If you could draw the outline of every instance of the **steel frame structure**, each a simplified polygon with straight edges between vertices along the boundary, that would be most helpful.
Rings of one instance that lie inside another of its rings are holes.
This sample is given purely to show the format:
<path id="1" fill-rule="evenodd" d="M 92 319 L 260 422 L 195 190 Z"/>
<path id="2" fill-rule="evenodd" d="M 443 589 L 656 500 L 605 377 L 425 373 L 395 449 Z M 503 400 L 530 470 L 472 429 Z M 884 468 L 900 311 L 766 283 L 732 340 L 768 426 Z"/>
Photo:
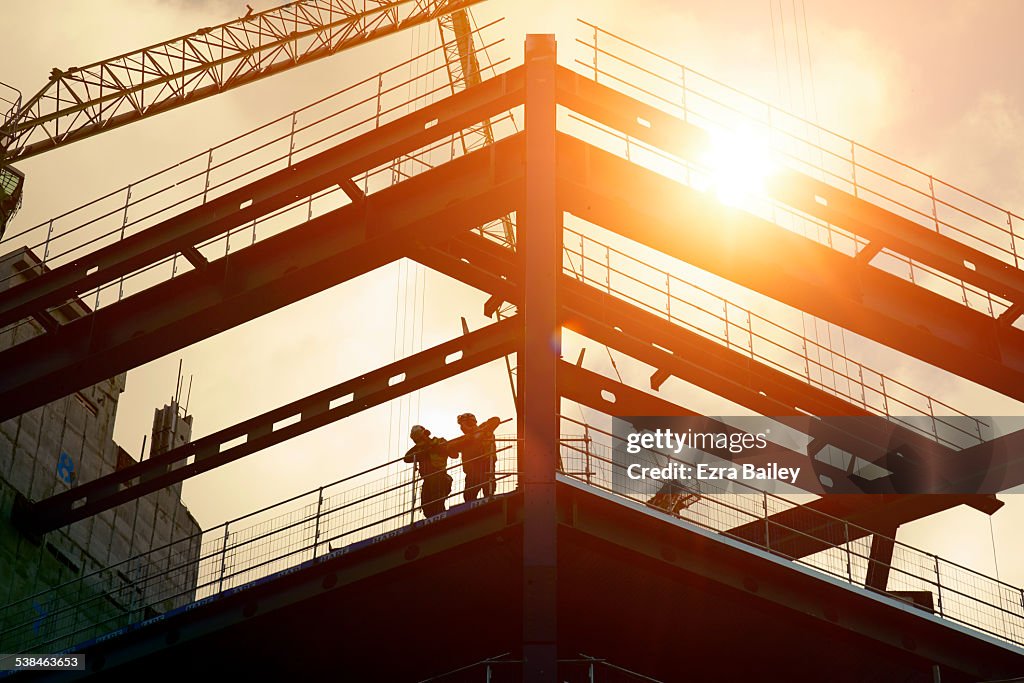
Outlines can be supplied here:
<path id="1" fill-rule="evenodd" d="M 515 303 L 518 315 L 171 451 L 158 458 L 24 508 L 20 519 L 40 531 L 52 529 L 509 353 L 518 353 L 519 471 L 523 502 L 523 651 L 527 681 L 554 681 L 557 654 L 558 518 L 555 497 L 561 398 L 620 414 L 688 414 L 688 409 L 559 359 L 562 329 L 571 329 L 653 366 L 653 391 L 672 375 L 765 414 L 865 415 L 864 409 L 692 333 L 562 272 L 562 217 L 566 212 L 1018 399 L 1024 396 L 1024 331 L 980 320 L 984 316 L 871 266 L 869 257 L 847 257 L 745 213 L 718 206 L 705 195 L 557 130 L 558 105 L 680 156 L 692 155 L 704 141 L 702 130 L 557 66 L 553 36 L 529 36 L 524 66 L 480 84 L 66 266 L 39 273 L 0 295 L 0 324 L 16 321 L 176 253 L 191 261 L 196 269 L 0 352 L 0 419 L 8 418 L 393 261 L 409 257 L 491 295 L 487 311 Z M 527 130 L 391 186 L 222 259 L 207 260 L 194 249 L 199 242 L 274 209 L 524 104 Z M 1024 301 L 1024 273 L 994 264 L 971 248 L 909 225 L 885 211 L 790 173 L 772 191 L 802 209 L 923 262 L 1015 302 Z M 890 535 L 900 524 L 964 502 L 990 512 L 996 505 L 990 496 L 903 497 L 886 499 L 826 497 L 811 507 Z M 473 233 L 472 229 L 516 211 L 522 218 L 515 250 Z M 802 539 L 771 538 L 771 545 L 799 557 L 815 551 L 819 530 Z M 742 243 L 728 245 L 708 224 L 746 231 Z M 927 452 L 957 474 L 951 451 L 928 443 Z M 1020 460 L 1003 459 L 997 465 L 1024 481 Z M 846 472 L 822 463 L 842 491 Z M 757 543 L 761 527 L 733 531 Z M 297 424 L 274 430 L 275 422 L 299 414 Z M 388 380 L 403 371 L 407 379 L 391 387 Z M 225 443 L 245 436 L 245 443 L 221 450 Z M 464 353 L 458 362 L 446 362 L 456 350 Z M 352 402 L 335 405 L 351 392 Z"/>

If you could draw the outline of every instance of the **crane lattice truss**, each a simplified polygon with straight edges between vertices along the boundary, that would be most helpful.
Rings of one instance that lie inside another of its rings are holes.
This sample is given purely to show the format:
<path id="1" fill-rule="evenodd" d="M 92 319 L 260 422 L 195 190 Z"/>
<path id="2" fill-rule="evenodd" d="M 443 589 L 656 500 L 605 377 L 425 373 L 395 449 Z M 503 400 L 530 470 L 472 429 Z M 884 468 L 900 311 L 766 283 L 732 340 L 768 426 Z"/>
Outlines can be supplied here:
<path id="1" fill-rule="evenodd" d="M 60 146 L 266 77 L 320 59 L 340 51 L 471 6 L 478 0 L 302 0 L 278 8 L 256 13 L 216 26 L 201 28 L 197 32 L 87 66 L 53 70 L 48 85 L 19 108 L 12 109 L 0 127 L 0 146 L 3 150 L 2 162 L 4 166 Z"/>
<path id="2" fill-rule="evenodd" d="M 745 212 L 724 208 L 712 197 L 557 129 L 557 106 L 680 158 L 691 158 L 708 140 L 702 129 L 556 65 L 553 41 L 533 39 L 525 65 L 471 87 L 76 260 L 33 276 L 0 294 L 0 326 L 38 315 L 83 293 L 178 254 L 196 268 L 64 324 L 52 320 L 43 333 L 0 353 L 0 419 L 6 419 L 405 257 L 489 294 L 486 312 L 514 303 L 516 315 L 380 368 L 30 506 L 19 515 L 39 532 L 59 527 L 501 357 L 516 353 L 524 524 L 527 640 L 535 661 L 553 660 L 553 636 L 544 616 L 554 603 L 554 495 L 560 398 L 615 415 L 692 415 L 686 407 L 560 359 L 556 342 L 565 328 L 654 366 L 653 390 L 673 375 L 764 415 L 868 415 L 868 410 L 731 346 L 720 344 L 563 270 L 563 215 L 575 216 L 1016 399 L 1024 401 L 1024 331 L 867 263 Z M 784 171 L 771 188 L 786 204 L 857 234 L 868 253 L 891 249 L 1014 303 L 1024 301 L 1024 274 L 972 248 L 795 171 Z M 393 159 L 401 158 L 525 104 L 526 128 L 338 208 L 219 259 L 206 259 L 196 245 Z M 891 531 L 901 524 L 962 503 L 991 511 L 995 500 L 982 495 L 825 497 L 811 505 L 867 529 Z M 971 455 L 909 432 L 907 437 L 949 482 L 964 479 Z M 1024 462 L 1018 457 L 1024 432 L 997 438 L 1001 449 L 989 449 L 1000 490 L 1024 483 Z M 816 552 L 835 530 L 824 527 L 771 541 L 794 558 Z M 515 247 L 476 230 L 513 212 L 521 217 Z M 816 471 L 834 481 L 833 492 L 849 492 L 850 472 L 818 462 Z M 734 529 L 736 536 L 756 541 L 767 526 Z M 782 449 L 775 454 L 788 466 L 808 458 Z M 730 232 L 705 229 L 726 223 Z"/>

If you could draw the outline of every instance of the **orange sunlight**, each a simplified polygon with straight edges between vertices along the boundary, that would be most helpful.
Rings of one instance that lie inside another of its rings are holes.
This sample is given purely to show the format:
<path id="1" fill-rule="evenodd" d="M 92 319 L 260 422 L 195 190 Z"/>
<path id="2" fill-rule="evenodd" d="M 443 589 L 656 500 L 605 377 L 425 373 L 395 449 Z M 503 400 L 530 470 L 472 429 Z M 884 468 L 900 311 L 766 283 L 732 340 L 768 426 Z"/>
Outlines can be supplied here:
<path id="1" fill-rule="evenodd" d="M 714 129 L 709 134 L 710 142 L 707 150 L 700 159 L 701 165 L 707 169 L 708 174 L 697 187 L 703 192 L 712 191 L 721 203 L 734 208 L 741 208 L 751 199 L 763 198 L 766 194 L 765 186 L 766 180 L 779 169 L 766 136 L 748 127 L 742 127 L 736 130 Z"/>

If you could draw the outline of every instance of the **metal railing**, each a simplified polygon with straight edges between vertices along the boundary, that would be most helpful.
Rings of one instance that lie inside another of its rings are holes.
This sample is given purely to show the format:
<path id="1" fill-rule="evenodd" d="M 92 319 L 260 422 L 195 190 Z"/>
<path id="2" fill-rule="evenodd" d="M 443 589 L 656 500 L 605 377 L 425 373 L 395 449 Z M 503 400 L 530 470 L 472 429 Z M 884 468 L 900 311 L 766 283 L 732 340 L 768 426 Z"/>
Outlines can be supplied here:
<path id="1" fill-rule="evenodd" d="M 617 665 L 602 658 L 593 657 L 580 653 L 577 657 L 557 659 L 559 680 L 599 683 L 610 681 L 621 683 L 628 681 L 639 683 L 659 683 L 659 680 Z M 506 653 L 423 679 L 418 683 L 444 683 L 448 681 L 457 681 L 478 680 L 482 683 L 493 683 L 497 681 L 515 681 L 522 680 L 522 669 L 524 662 Z"/>
<path id="2" fill-rule="evenodd" d="M 116 242 L 339 144 L 449 95 L 451 90 L 442 50 L 439 46 L 220 144 L 34 226 L 13 233 L 0 240 L 0 253 L 24 246 L 36 251 L 44 266 L 51 269 L 80 258 L 87 253 Z M 209 259 L 220 258 L 350 203 L 340 186 L 318 192 L 197 245 L 199 252 Z M 352 179 L 366 193 L 375 192 L 462 155 L 458 132 L 426 147 L 382 164 Z M 177 254 L 80 295 L 80 299 L 95 310 L 193 269 L 189 262 Z M 509 59 L 490 60 L 488 54 L 505 40 L 485 41 L 481 36 L 501 19 L 474 29 L 475 52 L 487 75 L 496 76 Z M 513 112 L 506 112 L 490 122 L 496 139 L 516 131 Z M 7 283 L 16 273 L 0 279 L 0 290 Z"/>
<path id="3" fill-rule="evenodd" d="M 1024 645 L 1024 590 L 914 547 L 890 539 L 895 549 L 890 563 L 880 563 L 870 557 L 871 539 L 878 534 L 845 520 L 815 510 L 746 484 L 743 480 L 729 481 L 700 481 L 697 501 L 679 511 L 678 518 L 700 527 L 733 538 L 861 588 L 891 596 L 900 592 L 917 592 L 933 596 L 933 614 L 1018 645 Z M 563 424 L 589 435 L 585 448 L 573 442 L 562 442 L 561 453 L 565 474 L 588 485 L 645 505 L 651 500 L 650 484 L 624 476 L 623 462 L 616 459 L 613 451 L 626 445 L 622 438 L 596 427 L 563 415 Z M 884 565 L 889 576 L 885 592 L 866 586 L 869 564 Z M 791 556 L 785 551 L 803 539 L 821 549 L 806 556 Z M 662 454 L 666 461 L 694 466 L 693 462 L 668 454 Z M 763 533 L 748 533 L 753 525 L 763 525 Z M 572 472 L 586 471 L 586 478 Z M 740 536 L 739 529 L 749 530 Z"/>
<path id="4" fill-rule="evenodd" d="M 1021 267 L 1024 221 L 1021 215 L 855 141 L 792 114 L 595 25 L 580 20 L 587 37 L 576 41 L 590 58 L 574 60 L 579 72 L 709 131 L 748 129 L 757 134 L 783 163 L 803 173 L 1000 260 L 1016 269 Z M 996 318 L 1011 303 L 973 285 L 885 249 L 873 262 L 895 274 Z M 845 231 L 774 202 L 763 201 L 764 213 L 784 227 L 818 233 L 811 237 L 835 249 L 856 252 L 865 242 Z M 683 164 L 683 174 L 688 174 L 694 165 Z M 780 211 L 787 217 L 782 221 L 775 214 Z M 645 147 L 633 139 L 634 147 Z"/>
<path id="5" fill-rule="evenodd" d="M 24 598 L 0 609 L 0 650 L 7 652 L 52 652 L 83 647 L 96 639 L 113 637 L 203 601 L 250 587 L 283 571 L 300 569 L 340 551 L 382 539 L 413 525 L 423 515 L 418 510 L 419 483 L 410 467 L 398 458 L 103 569 Z M 728 489 L 714 482 L 701 482 L 696 502 L 679 512 L 679 517 L 702 528 L 733 537 L 862 588 L 870 559 L 870 531 L 734 481 Z M 1024 591 L 911 546 L 893 541 L 895 549 L 889 568 L 888 591 L 920 591 L 936 596 L 934 614 L 1017 644 L 1024 644 Z M 563 476 L 644 504 L 650 493 L 613 487 L 615 436 L 594 426 L 562 416 L 567 432 L 561 439 L 561 471 Z M 516 438 L 499 438 L 495 479 L 497 496 L 513 491 L 517 485 Z M 772 541 L 787 533 L 790 538 L 811 538 L 822 550 L 805 557 L 790 557 Z M 461 503 L 464 481 L 460 464 L 448 468 L 454 482 L 448 506 Z M 764 544 L 739 536 L 736 530 L 754 523 L 765 525 Z M 773 515 L 787 511 L 791 514 L 783 521 Z M 41 617 L 37 606 L 47 605 L 47 613 Z"/>
<path id="6" fill-rule="evenodd" d="M 887 375 L 794 331 L 776 319 L 769 319 L 710 290 L 599 241 L 569 226 L 564 231 L 564 271 L 576 279 L 709 339 L 871 412 L 888 418 L 954 449 L 969 447 L 987 440 L 990 430 L 988 424 Z M 910 419 L 906 417 L 924 417 L 928 420 Z"/>
<path id="7" fill-rule="evenodd" d="M 0 609 L 0 652 L 55 652 L 133 628 L 150 619 L 272 576 L 279 572 L 312 562 L 335 551 L 406 528 L 422 517 L 419 507 L 419 480 L 412 467 L 399 458 L 363 471 L 132 558 L 21 599 Z M 499 437 L 495 475 L 496 495 L 507 493 L 516 487 L 516 439 Z M 447 468 L 453 480 L 452 493 L 447 497 L 449 507 L 462 502 L 464 478 L 460 463 Z M 46 615 L 40 616 L 39 605 L 46 606 Z"/>

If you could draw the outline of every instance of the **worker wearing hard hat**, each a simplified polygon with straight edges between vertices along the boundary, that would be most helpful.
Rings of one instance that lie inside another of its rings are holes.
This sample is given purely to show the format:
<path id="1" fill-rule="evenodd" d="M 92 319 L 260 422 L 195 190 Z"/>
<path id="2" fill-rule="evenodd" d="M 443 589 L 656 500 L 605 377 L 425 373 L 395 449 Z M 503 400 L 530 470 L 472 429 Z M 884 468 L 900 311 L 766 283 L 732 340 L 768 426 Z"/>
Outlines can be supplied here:
<path id="1" fill-rule="evenodd" d="M 430 431 L 421 425 L 414 425 L 409 434 L 415 445 L 404 455 L 404 461 L 415 464 L 422 479 L 421 494 L 421 509 L 425 517 L 431 517 L 446 511 L 446 500 L 451 492 L 453 480 L 446 470 L 449 453 L 446 439 L 431 437 Z M 457 456 L 452 454 L 452 458 Z"/>
<path id="2" fill-rule="evenodd" d="M 463 413 L 456 418 L 464 436 L 459 438 L 457 448 L 461 452 L 463 469 L 465 474 L 464 500 L 468 502 L 474 500 L 480 495 L 487 497 L 494 495 L 496 488 L 495 474 L 496 458 L 496 446 L 494 431 L 500 423 L 499 417 L 489 418 L 483 425 L 478 425 L 476 417 L 471 413 Z"/>

